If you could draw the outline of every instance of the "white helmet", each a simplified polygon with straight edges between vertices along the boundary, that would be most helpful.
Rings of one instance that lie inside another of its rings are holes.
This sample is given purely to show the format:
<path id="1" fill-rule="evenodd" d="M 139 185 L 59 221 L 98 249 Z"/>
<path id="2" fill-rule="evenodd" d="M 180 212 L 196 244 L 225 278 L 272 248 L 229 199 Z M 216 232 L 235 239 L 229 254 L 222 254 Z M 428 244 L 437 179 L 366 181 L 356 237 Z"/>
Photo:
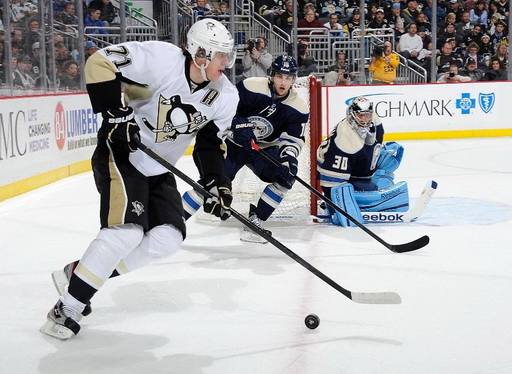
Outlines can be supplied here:
<path id="1" fill-rule="evenodd" d="M 212 19 L 201 19 L 193 24 L 189 30 L 187 36 L 187 44 L 186 48 L 193 58 L 195 64 L 195 57 L 207 58 L 206 67 L 213 58 L 215 53 L 220 52 L 226 54 L 229 59 L 229 63 L 225 66 L 230 69 L 234 64 L 236 55 L 234 49 L 234 40 L 231 34 L 223 24 L 216 20 Z"/>
<path id="2" fill-rule="evenodd" d="M 347 109 L 347 119 L 353 126 L 370 127 L 372 123 L 373 113 L 373 103 L 363 96 L 359 96 L 354 99 L 349 105 Z"/>

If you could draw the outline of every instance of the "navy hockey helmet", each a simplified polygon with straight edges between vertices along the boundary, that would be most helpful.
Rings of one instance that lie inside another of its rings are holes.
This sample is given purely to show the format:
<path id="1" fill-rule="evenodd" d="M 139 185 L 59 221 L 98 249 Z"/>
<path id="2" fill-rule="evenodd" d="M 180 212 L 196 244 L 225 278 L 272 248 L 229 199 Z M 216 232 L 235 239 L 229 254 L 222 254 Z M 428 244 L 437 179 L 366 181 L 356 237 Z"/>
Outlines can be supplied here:
<path id="1" fill-rule="evenodd" d="M 296 76 L 298 71 L 298 66 L 296 60 L 292 57 L 288 55 L 281 55 L 276 58 L 272 64 L 271 71 L 272 75 L 276 73 L 286 74 L 289 75 Z"/>
<path id="2" fill-rule="evenodd" d="M 373 103 L 365 97 L 359 96 L 352 101 L 347 108 L 347 118 L 350 124 L 354 126 L 367 127 L 371 126 L 373 115 Z"/>

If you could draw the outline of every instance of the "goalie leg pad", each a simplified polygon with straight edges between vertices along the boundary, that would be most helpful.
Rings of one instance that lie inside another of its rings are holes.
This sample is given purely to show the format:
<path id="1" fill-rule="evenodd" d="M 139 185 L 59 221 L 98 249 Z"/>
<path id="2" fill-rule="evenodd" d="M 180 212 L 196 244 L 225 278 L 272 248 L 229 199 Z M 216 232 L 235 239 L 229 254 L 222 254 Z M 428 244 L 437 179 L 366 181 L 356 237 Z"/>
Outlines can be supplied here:
<path id="1" fill-rule="evenodd" d="M 368 211 L 375 212 L 403 212 L 408 210 L 409 206 L 408 186 L 406 181 L 402 181 L 390 187 L 376 191 L 359 191 L 355 192 L 355 199 L 360 209 L 364 212 Z"/>
<path id="2" fill-rule="evenodd" d="M 336 186 L 331 189 L 331 198 L 334 203 L 351 216 L 361 223 L 363 223 L 363 217 L 354 196 L 355 194 L 353 186 L 349 183 L 343 183 L 343 184 Z M 332 223 L 343 227 L 352 226 L 356 226 L 355 224 L 348 220 L 345 216 L 329 207 L 328 209 L 332 216 Z"/>

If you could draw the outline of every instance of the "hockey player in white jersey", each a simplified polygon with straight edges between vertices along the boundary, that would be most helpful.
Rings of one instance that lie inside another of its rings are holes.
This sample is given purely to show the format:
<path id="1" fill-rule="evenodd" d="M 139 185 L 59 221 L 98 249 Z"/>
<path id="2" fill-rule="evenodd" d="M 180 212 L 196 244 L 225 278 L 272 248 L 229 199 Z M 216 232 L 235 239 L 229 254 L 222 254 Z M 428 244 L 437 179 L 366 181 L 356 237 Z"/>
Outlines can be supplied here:
<path id="1" fill-rule="evenodd" d="M 223 137 L 230 125 L 238 102 L 237 91 L 224 74 L 224 70 L 233 66 L 235 56 L 233 39 L 226 27 L 214 20 L 206 19 L 195 23 L 189 30 L 185 50 L 164 42 L 131 42 L 110 46 L 100 50 L 88 59 L 85 70 L 87 88 L 94 112 L 103 114 L 103 123 L 98 132 L 98 144 L 91 160 L 96 184 L 101 196 L 100 207 L 101 230 L 86 250 L 80 261 L 69 264 L 61 271 L 52 275 L 61 296 L 49 313 L 41 331 L 60 339 L 67 339 L 80 332 L 79 319 L 91 311 L 90 300 L 109 277 L 132 271 L 152 261 L 163 259 L 179 250 L 186 234 L 181 198 L 173 175 L 137 148 L 135 140 L 138 136 L 144 144 L 174 165 L 185 152 L 188 146 L 195 140 L 194 159 L 205 187 L 213 196 L 204 202 L 205 211 L 220 216 L 228 216 L 232 198 L 230 180 L 224 177 Z M 125 91 L 124 101 L 121 94 L 122 83 Z"/>
<path id="2" fill-rule="evenodd" d="M 259 200 L 250 206 L 249 218 L 251 222 L 261 228 L 262 222 L 267 220 L 283 199 L 285 195 L 293 186 L 298 167 L 297 159 L 303 147 L 305 127 L 308 121 L 309 109 L 305 100 L 292 88 L 298 69 L 295 59 L 287 54 L 276 58 L 271 66 L 271 76 L 267 78 L 256 77 L 245 79 L 237 84 L 240 100 L 231 128 L 231 134 L 227 139 L 226 177 L 233 180 L 240 169 L 246 165 L 264 182 L 269 183 L 263 191 Z M 194 214 L 201 207 L 202 199 L 195 191 L 188 191 L 183 197 L 186 216 Z M 251 141 L 255 142 L 268 153 L 281 162 L 279 168 L 252 149 Z M 264 238 L 244 227 L 241 238 L 242 241 L 266 243 Z"/>
<path id="3" fill-rule="evenodd" d="M 347 109 L 346 118 L 337 124 L 328 137 L 322 142 L 317 151 L 317 171 L 323 193 L 337 205 L 354 218 L 363 223 L 362 211 L 383 212 L 403 212 L 408 210 L 409 200 L 407 183 L 403 181 L 394 184 L 394 172 L 398 167 L 403 156 L 403 147 L 395 142 L 383 143 L 384 129 L 380 119 L 373 111 L 373 103 L 365 97 L 357 97 L 350 102 Z M 333 223 L 342 226 L 356 226 L 340 213 L 327 207 Z"/>

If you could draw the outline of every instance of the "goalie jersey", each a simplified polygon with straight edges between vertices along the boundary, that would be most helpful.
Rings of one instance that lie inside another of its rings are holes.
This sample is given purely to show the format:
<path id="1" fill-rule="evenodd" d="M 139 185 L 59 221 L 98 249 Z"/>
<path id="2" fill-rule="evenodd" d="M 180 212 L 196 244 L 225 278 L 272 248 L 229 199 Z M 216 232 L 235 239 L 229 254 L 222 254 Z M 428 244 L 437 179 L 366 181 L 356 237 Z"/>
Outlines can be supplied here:
<path id="1" fill-rule="evenodd" d="M 378 116 L 374 115 L 371 126 L 363 139 L 360 135 L 347 119 L 345 119 L 338 123 L 329 136 L 322 142 L 317 151 L 317 171 L 321 187 L 333 187 L 353 179 L 370 180 L 375 171 L 380 152 L 382 145 L 384 130 L 381 122 Z"/>
<path id="2" fill-rule="evenodd" d="M 197 86 L 191 83 L 189 77 L 190 62 L 181 49 L 169 43 L 154 41 L 146 42 L 130 42 L 112 46 L 101 49 L 89 58 L 86 65 L 86 83 L 94 112 L 102 112 L 108 109 L 129 105 L 134 109 L 135 119 L 140 127 L 141 140 L 144 144 L 174 165 L 186 151 L 192 140 L 196 138 L 195 149 L 203 152 L 203 158 L 215 163 L 223 162 L 223 137 L 230 126 L 238 101 L 237 90 L 223 74 L 216 82 L 206 82 Z M 141 151 L 130 153 L 130 162 L 144 175 L 149 176 L 167 173 L 166 169 Z M 124 105 L 121 101 L 121 82 L 125 83 Z M 101 127 L 97 136 L 107 136 Z M 213 167 L 221 173 L 223 168 Z"/>
<path id="3" fill-rule="evenodd" d="M 287 146 L 292 146 L 296 151 L 296 155 L 299 154 L 304 144 L 305 127 L 309 118 L 309 109 L 306 100 L 302 97 L 292 88 L 287 96 L 276 101 L 274 99 L 274 94 L 272 86 L 268 78 L 255 77 L 245 79 L 237 84 L 240 100 L 233 123 L 240 122 L 252 122 L 254 126 L 254 130 L 257 144 L 262 148 L 274 146 L 282 147 Z"/>

